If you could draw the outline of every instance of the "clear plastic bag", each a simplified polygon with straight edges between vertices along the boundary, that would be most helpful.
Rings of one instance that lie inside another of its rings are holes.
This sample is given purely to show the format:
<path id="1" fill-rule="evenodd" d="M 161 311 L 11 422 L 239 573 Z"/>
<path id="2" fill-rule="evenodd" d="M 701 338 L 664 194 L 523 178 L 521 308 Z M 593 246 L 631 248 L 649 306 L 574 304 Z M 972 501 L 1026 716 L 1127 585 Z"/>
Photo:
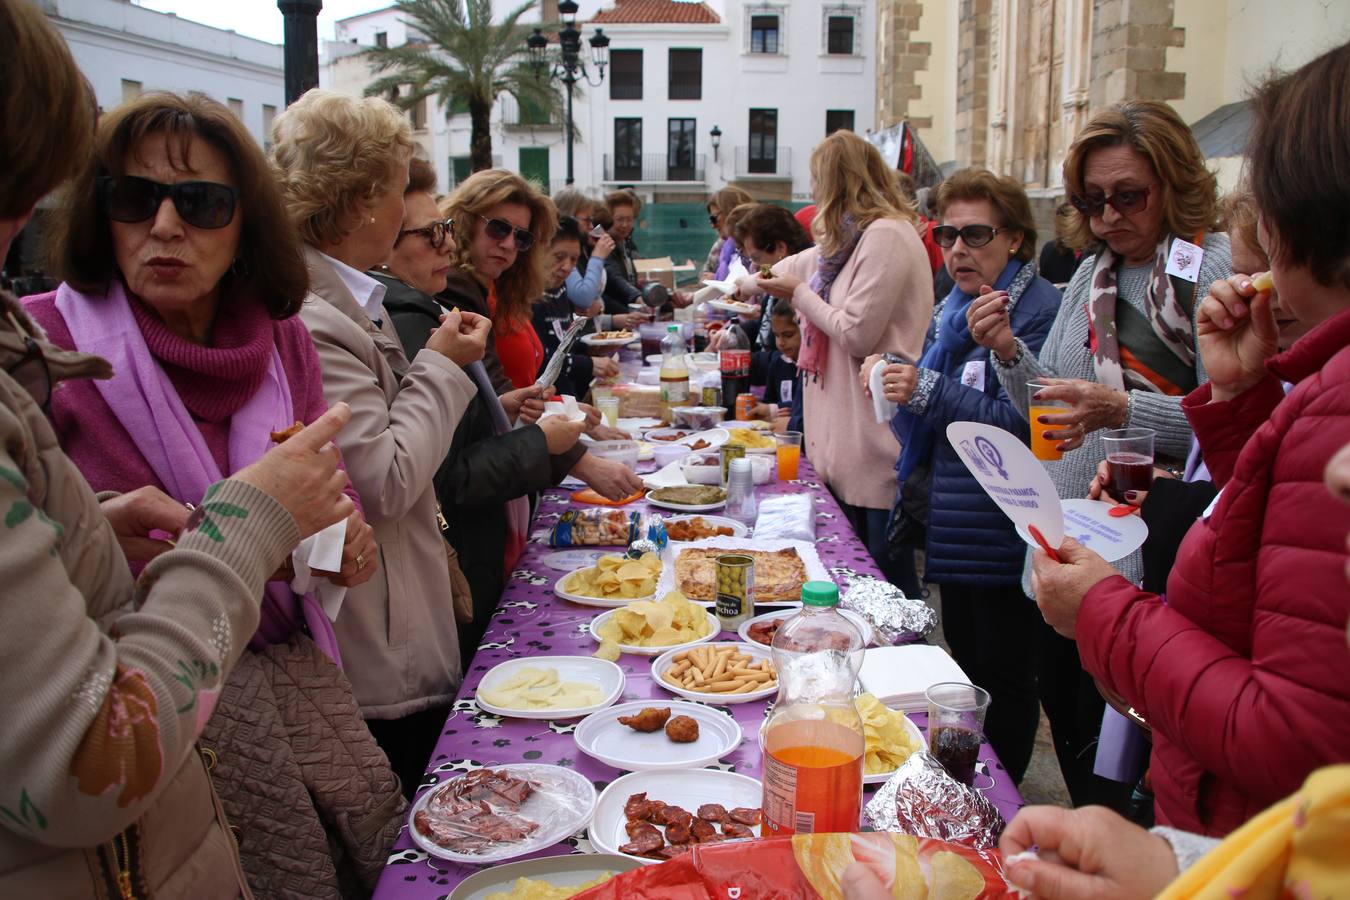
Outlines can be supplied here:
<path id="1" fill-rule="evenodd" d="M 816 538 L 814 497 L 809 494 L 793 494 L 766 498 L 760 501 L 754 532 L 755 538 L 778 538 L 814 542 Z"/>

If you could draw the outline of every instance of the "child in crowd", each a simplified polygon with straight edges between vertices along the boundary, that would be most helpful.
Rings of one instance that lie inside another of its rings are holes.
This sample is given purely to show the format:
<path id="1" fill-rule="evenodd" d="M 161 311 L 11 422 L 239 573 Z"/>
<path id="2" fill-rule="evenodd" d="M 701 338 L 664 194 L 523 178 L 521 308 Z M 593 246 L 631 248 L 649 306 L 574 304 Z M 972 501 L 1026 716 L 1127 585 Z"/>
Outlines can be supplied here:
<path id="1" fill-rule="evenodd" d="M 801 343 L 800 331 L 790 303 L 785 300 L 777 300 L 771 310 L 772 334 L 776 348 L 757 351 L 752 355 L 751 385 L 765 387 L 763 402 L 757 405 L 754 414 L 755 418 L 770 421 L 775 432 L 801 431 L 803 426 L 801 403 L 801 375 L 796 366 L 796 359 Z"/>

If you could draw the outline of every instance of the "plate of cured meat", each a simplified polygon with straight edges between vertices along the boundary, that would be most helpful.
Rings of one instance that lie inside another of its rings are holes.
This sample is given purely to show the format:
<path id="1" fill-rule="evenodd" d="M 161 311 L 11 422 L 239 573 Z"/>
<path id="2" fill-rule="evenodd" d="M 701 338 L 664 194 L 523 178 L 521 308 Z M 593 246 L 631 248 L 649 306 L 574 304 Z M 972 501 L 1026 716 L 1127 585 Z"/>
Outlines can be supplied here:
<path id="1" fill-rule="evenodd" d="M 697 846 L 735 840 L 754 839 L 760 836 L 762 789 L 761 782 L 743 775 L 712 769 L 685 769 L 681 770 L 636 772 L 616 779 L 601 793 L 589 830 L 589 839 L 599 852 L 617 853 L 651 864 L 670 859 Z"/>
<path id="2" fill-rule="evenodd" d="M 409 829 L 415 843 L 432 856 L 463 863 L 483 864 L 512 859 L 548 847 L 577 832 L 589 822 L 596 803 L 596 791 L 589 779 L 570 768 L 540 764 L 513 764 L 470 771 L 430 788 L 416 800 L 410 812 Z"/>

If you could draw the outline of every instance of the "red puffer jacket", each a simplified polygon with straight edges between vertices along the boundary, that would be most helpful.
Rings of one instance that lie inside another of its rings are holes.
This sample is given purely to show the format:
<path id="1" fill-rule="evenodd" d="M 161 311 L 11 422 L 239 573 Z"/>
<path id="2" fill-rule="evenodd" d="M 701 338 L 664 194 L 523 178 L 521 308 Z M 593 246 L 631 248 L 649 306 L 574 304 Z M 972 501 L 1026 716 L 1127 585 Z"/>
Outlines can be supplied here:
<path id="1" fill-rule="evenodd" d="M 1153 727 L 1152 777 L 1159 823 L 1214 836 L 1226 835 L 1267 806 L 1294 792 L 1314 768 L 1350 759 L 1350 651 L 1345 638 L 1350 599 L 1345 570 L 1350 508 L 1333 499 L 1323 485 L 1323 470 L 1332 455 L 1350 440 L 1350 314 L 1349 310 L 1328 321 L 1268 363 L 1269 378 L 1231 401 L 1211 404 L 1208 384 L 1191 393 L 1183 404 L 1221 494 L 1209 517 L 1196 522 L 1183 542 L 1170 577 L 1166 599 L 1142 592 L 1118 576 L 1100 581 L 1085 596 L 1075 632 L 1084 668 L 1142 712 Z M 1279 380 L 1297 385 L 1286 398 Z"/>

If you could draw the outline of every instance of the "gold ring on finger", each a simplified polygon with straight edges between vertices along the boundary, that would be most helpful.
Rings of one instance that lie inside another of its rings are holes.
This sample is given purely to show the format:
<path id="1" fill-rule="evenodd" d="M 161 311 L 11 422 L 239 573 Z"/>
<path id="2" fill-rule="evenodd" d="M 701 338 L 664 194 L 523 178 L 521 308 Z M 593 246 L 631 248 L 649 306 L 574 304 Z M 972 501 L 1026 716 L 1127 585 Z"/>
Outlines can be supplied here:
<path id="1" fill-rule="evenodd" d="M 358 571 L 362 570 L 365 564 L 363 554 L 358 554 L 356 559 Z"/>

